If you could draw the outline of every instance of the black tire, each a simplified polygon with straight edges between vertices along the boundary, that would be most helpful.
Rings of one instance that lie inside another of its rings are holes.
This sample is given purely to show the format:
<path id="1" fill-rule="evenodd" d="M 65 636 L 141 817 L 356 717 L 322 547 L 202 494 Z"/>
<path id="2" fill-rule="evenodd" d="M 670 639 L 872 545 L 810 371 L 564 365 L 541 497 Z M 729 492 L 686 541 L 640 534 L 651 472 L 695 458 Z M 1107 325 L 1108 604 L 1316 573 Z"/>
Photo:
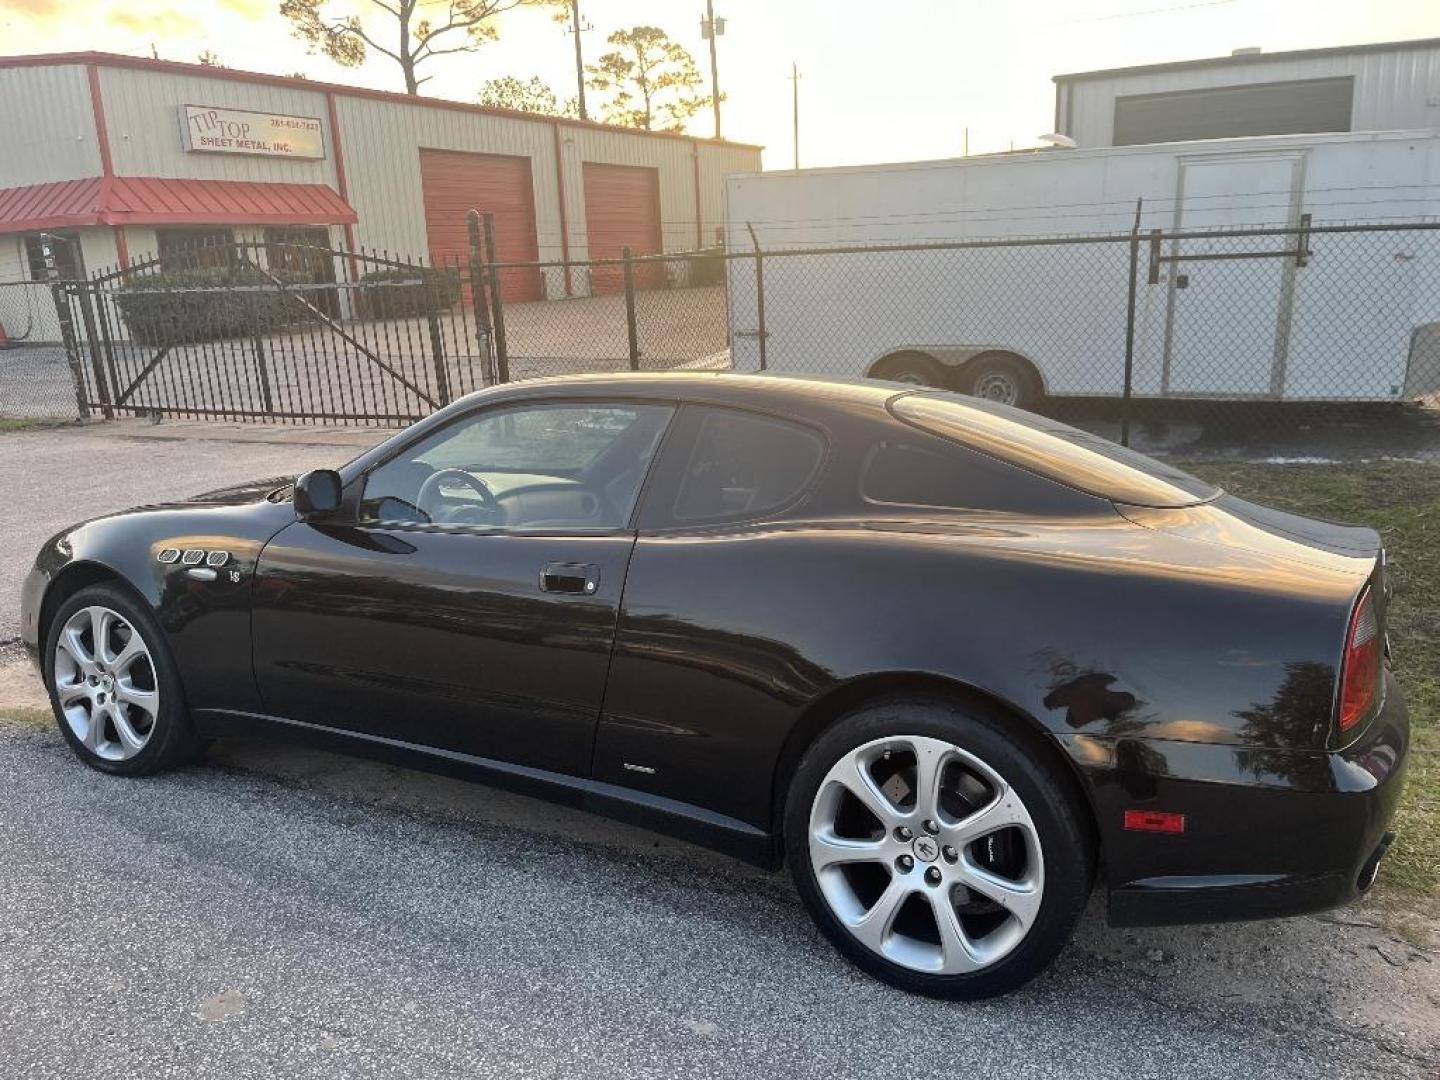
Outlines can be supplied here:
<path id="1" fill-rule="evenodd" d="M 876 364 L 872 372 L 874 378 L 936 388 L 944 388 L 947 384 L 947 369 L 927 353 L 915 352 L 900 352 L 886 357 Z"/>
<path id="2" fill-rule="evenodd" d="M 981 354 L 968 362 L 961 376 L 961 388 L 964 393 L 1031 411 L 1038 405 L 1043 394 L 1040 382 L 1032 367 L 1025 361 L 1013 354 L 1002 352 Z"/>
<path id="3" fill-rule="evenodd" d="M 60 732 L 77 756 L 90 767 L 109 774 L 135 776 L 152 774 L 193 760 L 200 755 L 201 744 L 194 733 L 179 676 L 162 630 L 151 611 L 128 590 L 114 583 L 101 583 L 79 590 L 60 605 L 46 630 L 42 656 L 42 670 L 53 711 Z M 57 694 L 55 673 L 57 644 L 63 628 L 75 613 L 93 605 L 111 609 L 140 633 L 148 653 L 154 686 L 159 694 L 159 706 L 143 747 L 131 757 L 115 760 L 100 756 L 84 744 L 66 719 Z"/>
<path id="4" fill-rule="evenodd" d="M 825 730 L 804 755 L 788 791 L 783 819 L 787 862 L 805 906 L 820 929 L 844 956 L 868 973 L 902 990 L 943 999 L 981 999 L 1010 992 L 1043 971 L 1064 947 L 1088 901 L 1094 878 L 1095 857 L 1085 809 L 1078 805 L 1073 783 L 1046 759 L 1038 736 L 1020 732 L 998 711 L 937 698 L 897 697 L 861 706 Z M 833 766 L 852 751 L 875 740 L 899 736 L 941 738 L 985 762 L 1018 794 L 1033 820 L 1043 859 L 1043 893 L 1033 923 L 1009 954 L 974 972 L 951 975 L 928 974 L 894 962 L 859 942 L 839 920 L 823 894 L 809 855 L 811 812 L 821 785 Z"/>

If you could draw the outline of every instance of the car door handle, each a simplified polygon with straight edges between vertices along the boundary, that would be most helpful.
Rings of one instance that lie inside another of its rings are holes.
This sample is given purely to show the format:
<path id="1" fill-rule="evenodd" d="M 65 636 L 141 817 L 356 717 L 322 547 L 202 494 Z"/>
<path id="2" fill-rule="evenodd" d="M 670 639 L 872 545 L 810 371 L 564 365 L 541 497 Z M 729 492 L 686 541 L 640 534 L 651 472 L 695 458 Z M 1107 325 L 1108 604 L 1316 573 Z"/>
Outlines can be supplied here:
<path id="1" fill-rule="evenodd" d="M 550 562 L 543 567 L 539 580 L 540 590 L 548 592 L 580 594 L 593 594 L 598 587 L 600 572 L 598 565 L 563 562 Z"/>

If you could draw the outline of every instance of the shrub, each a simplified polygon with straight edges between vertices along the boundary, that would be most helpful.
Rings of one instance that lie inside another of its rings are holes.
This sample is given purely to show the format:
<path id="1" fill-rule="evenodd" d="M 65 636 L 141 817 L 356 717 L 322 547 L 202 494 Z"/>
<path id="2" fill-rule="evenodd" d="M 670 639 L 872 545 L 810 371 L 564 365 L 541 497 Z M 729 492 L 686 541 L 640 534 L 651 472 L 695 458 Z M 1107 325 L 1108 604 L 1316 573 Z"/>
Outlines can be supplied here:
<path id="1" fill-rule="evenodd" d="M 271 277 L 253 267 L 239 265 L 232 267 L 189 269 L 132 277 L 116 294 L 117 306 L 133 342 L 156 347 L 265 334 L 281 326 L 303 320 L 307 310 L 294 299 L 279 291 Z M 277 273 L 273 276 L 288 284 L 297 281 L 296 275 Z"/>
<path id="2" fill-rule="evenodd" d="M 686 284 L 693 286 L 710 286 L 723 284 L 725 280 L 726 263 L 723 246 L 714 246 L 694 251 L 689 261 L 690 274 Z"/>
<path id="3" fill-rule="evenodd" d="M 460 297 L 460 275 L 454 268 L 392 267 L 369 272 L 363 275 L 356 290 L 357 315 L 362 318 L 380 319 L 430 316 L 451 308 Z"/>

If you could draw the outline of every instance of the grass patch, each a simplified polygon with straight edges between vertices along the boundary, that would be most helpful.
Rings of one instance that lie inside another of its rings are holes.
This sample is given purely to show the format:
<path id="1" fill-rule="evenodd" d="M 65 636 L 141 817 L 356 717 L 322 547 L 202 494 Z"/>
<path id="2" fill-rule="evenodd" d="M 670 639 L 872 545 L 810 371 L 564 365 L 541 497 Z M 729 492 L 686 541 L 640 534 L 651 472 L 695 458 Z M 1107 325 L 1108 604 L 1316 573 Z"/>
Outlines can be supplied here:
<path id="1" fill-rule="evenodd" d="M 52 712 L 47 708 L 42 708 L 26 706 L 7 706 L 0 703 L 0 719 L 15 721 L 35 728 L 48 729 L 54 725 L 54 718 Z"/>
<path id="2" fill-rule="evenodd" d="M 1369 525 L 1381 533 L 1390 556 L 1395 595 L 1387 618 L 1394 650 L 1394 669 L 1409 706 L 1414 738 L 1404 796 L 1396 818 L 1397 843 L 1382 867 L 1381 882 L 1388 891 L 1400 894 L 1440 895 L 1440 464 L 1391 461 L 1347 465 L 1272 465 L 1224 462 L 1192 463 L 1185 468 L 1241 497 L 1284 510 L 1336 521 Z"/>
<path id="3" fill-rule="evenodd" d="M 72 425 L 73 421 L 50 418 L 21 417 L 17 418 L 0 417 L 0 434 L 15 432 L 45 429 Z"/>

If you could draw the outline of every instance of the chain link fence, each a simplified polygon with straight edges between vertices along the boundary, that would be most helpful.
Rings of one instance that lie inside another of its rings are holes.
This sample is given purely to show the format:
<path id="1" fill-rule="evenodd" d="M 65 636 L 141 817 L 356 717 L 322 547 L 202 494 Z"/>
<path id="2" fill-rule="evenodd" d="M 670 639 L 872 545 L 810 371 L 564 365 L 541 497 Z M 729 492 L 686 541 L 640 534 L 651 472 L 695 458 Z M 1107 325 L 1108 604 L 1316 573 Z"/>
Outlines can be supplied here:
<path id="1" fill-rule="evenodd" d="M 899 379 L 1010 401 L 1146 449 L 1288 454 L 1440 452 L 1440 229 L 1433 223 L 1294 228 L 1142 233 L 960 243 L 769 250 L 731 263 L 732 358 L 735 369 Z"/>
<path id="2" fill-rule="evenodd" d="M 0 415 L 156 414 L 264 420 L 398 423 L 425 414 L 464 392 L 500 381 L 599 371 L 728 370 L 899 379 L 1013 402 L 1148 450 L 1291 456 L 1440 453 L 1440 226 L 1430 223 L 1313 226 L 1304 219 L 1294 228 L 1132 233 L 941 243 L 706 251 L 582 262 L 498 263 L 476 242 L 469 262 L 438 267 L 369 253 L 267 247 L 205 260 L 233 270 L 213 281 L 176 280 L 153 259 L 82 282 L 0 284 L 0 319 L 11 347 L 0 351 Z M 157 304 L 179 321 L 161 334 L 137 322 L 141 303 Z"/>
<path id="3" fill-rule="evenodd" d="M 81 407 L 77 399 L 75 378 L 57 326 L 55 302 L 50 285 L 42 282 L 0 282 L 0 416 L 65 420 L 77 418 Z"/>

